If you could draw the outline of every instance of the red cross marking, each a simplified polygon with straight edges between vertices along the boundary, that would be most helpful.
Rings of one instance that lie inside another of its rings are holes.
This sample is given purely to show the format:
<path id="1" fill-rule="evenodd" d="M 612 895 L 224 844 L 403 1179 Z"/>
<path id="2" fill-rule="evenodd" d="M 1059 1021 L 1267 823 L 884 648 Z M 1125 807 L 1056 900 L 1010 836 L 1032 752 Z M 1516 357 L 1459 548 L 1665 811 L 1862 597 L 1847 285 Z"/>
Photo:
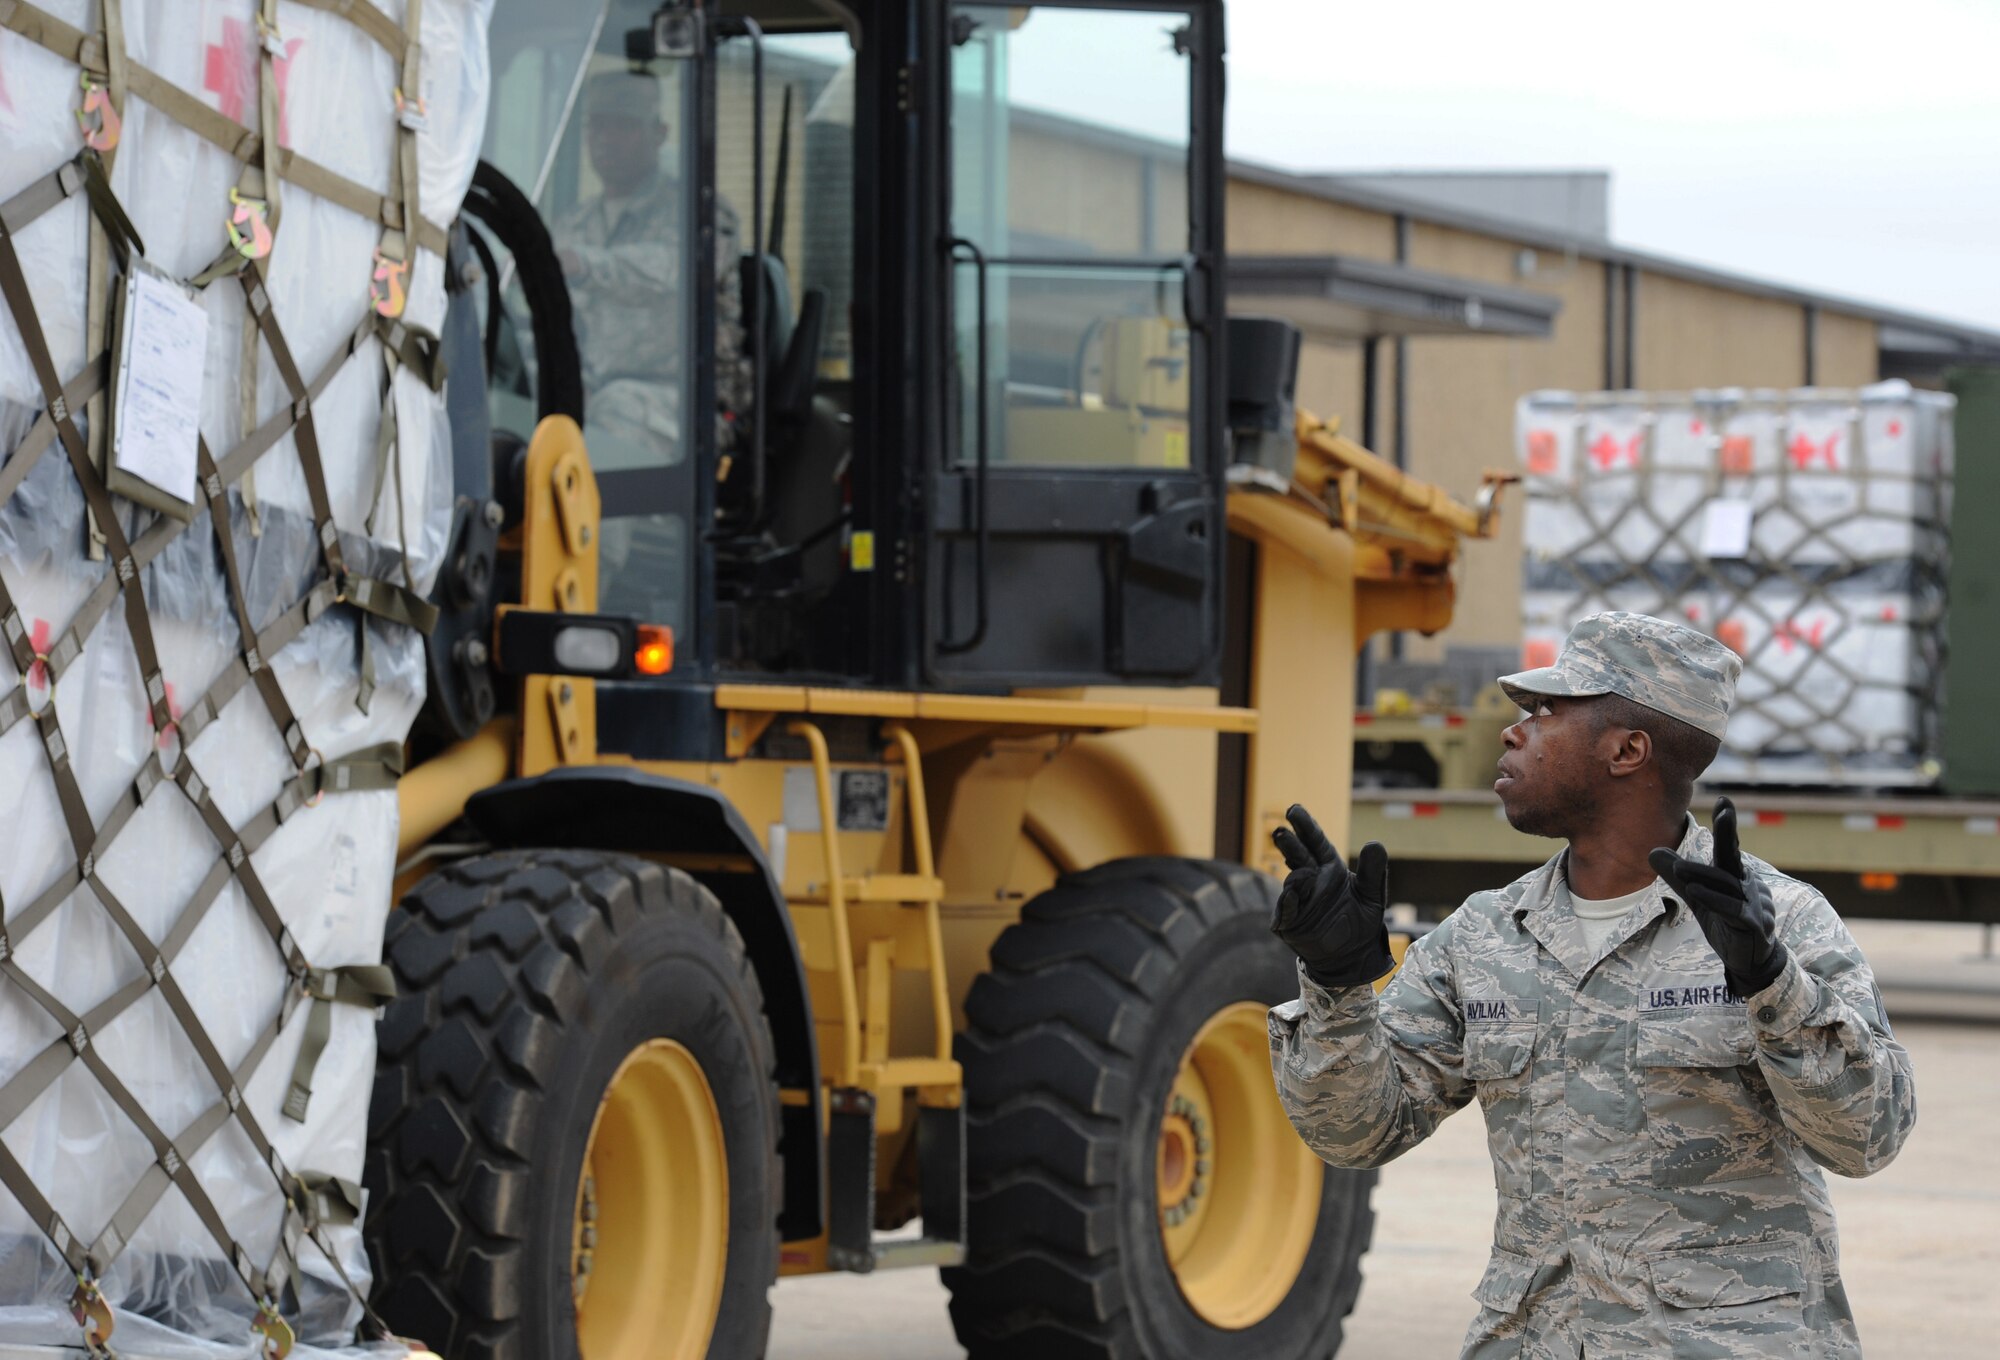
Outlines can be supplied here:
<path id="1" fill-rule="evenodd" d="M 1817 651 L 1823 647 L 1827 622 L 1822 618 L 1802 629 L 1795 620 L 1786 620 L 1779 625 L 1775 633 L 1781 652 L 1789 654 L 1795 646 L 1802 643 Z"/>
<path id="2" fill-rule="evenodd" d="M 1902 428 L 1900 420 L 1892 420 L 1888 422 L 1886 429 L 1887 434 L 1892 437 L 1900 435 Z"/>
<path id="3" fill-rule="evenodd" d="M 1822 459 L 1829 470 L 1837 469 L 1838 465 L 1836 455 L 1839 433 L 1829 434 L 1823 444 L 1815 444 L 1805 433 L 1799 432 L 1786 447 L 1786 451 L 1798 470 L 1807 470 L 1816 457 Z"/>
<path id="4" fill-rule="evenodd" d="M 1622 443 L 1606 431 L 1592 443 L 1587 450 L 1593 460 L 1601 470 L 1609 470 L 1622 458 L 1631 466 L 1636 468 L 1641 464 L 1640 449 L 1643 438 L 1642 434 L 1634 434 Z"/>
<path id="5" fill-rule="evenodd" d="M 1694 419 L 1690 425 L 1690 433 L 1697 436 L 1702 435 L 1705 430 L 1704 422 L 1698 419 Z"/>
<path id="6" fill-rule="evenodd" d="M 260 43 L 253 26 L 235 18 L 227 18 L 222 21 L 221 43 L 208 45 L 205 50 L 204 87 L 217 96 L 219 111 L 226 117 L 244 123 L 247 110 L 255 106 L 258 96 Z M 286 98 L 290 64 L 304 39 L 285 40 L 283 54 L 274 57 L 279 113 L 279 144 L 289 144 Z"/>

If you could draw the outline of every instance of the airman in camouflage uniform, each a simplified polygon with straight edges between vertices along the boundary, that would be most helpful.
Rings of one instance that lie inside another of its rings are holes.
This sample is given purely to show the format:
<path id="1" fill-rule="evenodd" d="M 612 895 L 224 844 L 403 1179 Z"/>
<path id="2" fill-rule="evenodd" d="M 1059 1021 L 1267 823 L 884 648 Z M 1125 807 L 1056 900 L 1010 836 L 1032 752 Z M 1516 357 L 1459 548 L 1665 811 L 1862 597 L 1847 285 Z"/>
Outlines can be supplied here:
<path id="1" fill-rule="evenodd" d="M 1350 873 L 1302 808 L 1276 837 L 1293 869 L 1272 927 L 1301 953 L 1302 997 L 1271 1012 L 1274 1077 L 1297 1131 L 1322 1158 L 1338 1166 L 1377 1167 L 1423 1141 L 1447 1115 L 1477 1098 L 1485 1116 L 1499 1199 L 1494 1244 L 1463 1353 L 1467 1357 L 1860 1357 L 1859 1342 L 1839 1271 L 1836 1226 L 1820 1168 L 1866 1176 L 1895 1158 L 1916 1117 L 1909 1057 L 1892 1036 L 1870 968 L 1831 906 L 1816 890 L 1736 850 L 1735 809 L 1722 799 L 1713 835 L 1685 815 L 1686 787 L 1655 769 L 1674 740 L 1660 714 L 1708 737 L 1691 742 L 1704 766 L 1721 736 L 1740 663 L 1723 646 L 1685 626 L 1627 613 L 1579 622 L 1556 665 L 1501 682 L 1532 715 L 1510 729 L 1498 788 L 1511 821 L 1525 830 L 1570 836 L 1571 848 L 1505 888 L 1476 895 L 1414 945 L 1379 999 L 1368 979 L 1382 972 L 1386 857 L 1371 843 Z M 1647 800 L 1675 848 L 1625 851 L 1624 881 L 1662 870 L 1596 938 L 1571 901 L 1572 857 L 1593 850 L 1595 883 L 1606 886 L 1601 808 L 1641 808 Z M 1634 733 L 1590 714 L 1610 694 L 1655 731 Z M 1558 753 L 1584 769 L 1566 803 L 1550 777 Z"/>
<path id="2" fill-rule="evenodd" d="M 588 421 L 645 450 L 647 463 L 677 463 L 682 456 L 682 328 L 692 311 L 692 295 L 684 289 L 682 223 L 687 210 L 686 186 L 659 170 L 660 154 L 669 132 L 660 110 L 658 80 L 647 70 L 600 72 L 586 86 L 584 101 L 586 140 L 591 162 L 604 188 L 600 196 L 580 202 L 557 217 L 551 231 L 573 297 L 586 386 Z M 734 417 L 748 415 L 752 397 L 741 319 L 741 230 L 733 208 L 716 200 L 716 381 L 720 449 L 731 447 Z"/>

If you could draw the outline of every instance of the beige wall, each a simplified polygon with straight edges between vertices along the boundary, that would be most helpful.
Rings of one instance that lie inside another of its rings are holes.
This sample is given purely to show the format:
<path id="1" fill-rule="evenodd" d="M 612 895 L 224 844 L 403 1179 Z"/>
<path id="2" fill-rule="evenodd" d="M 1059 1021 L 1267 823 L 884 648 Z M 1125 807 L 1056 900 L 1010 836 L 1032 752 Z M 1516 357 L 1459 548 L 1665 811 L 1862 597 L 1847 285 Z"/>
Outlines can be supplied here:
<path id="1" fill-rule="evenodd" d="M 1334 253 L 1389 261 L 1395 256 L 1395 229 L 1392 217 L 1234 179 L 1227 186 L 1225 238 L 1229 252 L 1237 254 L 1317 254 Z"/>
<path id="2" fill-rule="evenodd" d="M 1603 267 L 1598 261 L 1538 251 L 1533 273 L 1524 279 L 1516 274 L 1518 244 L 1419 222 L 1411 228 L 1410 265 L 1555 296 L 1563 304 L 1547 340 L 1460 336 L 1409 340 L 1409 470 L 1469 500 L 1486 468 L 1513 469 L 1514 406 L 1523 393 L 1548 387 L 1600 387 L 1603 369 Z M 1519 637 L 1520 502 L 1514 497 L 1496 539 L 1468 544 L 1461 561 L 1458 605 L 1452 627 L 1436 639 L 1405 638 L 1406 657 L 1435 660 L 1445 645 L 1512 645 Z"/>
<path id="3" fill-rule="evenodd" d="M 1660 390 L 1731 386 L 1795 386 L 1804 382 L 1805 312 L 1799 305 L 1641 271 L 1637 281 L 1636 383 L 1643 389 Z"/>
<path id="4" fill-rule="evenodd" d="M 1877 328 L 1873 321 L 1822 310 L 1819 315 L 1816 354 L 1816 382 L 1828 386 L 1862 386 L 1876 381 L 1880 375 Z"/>
<path id="5" fill-rule="evenodd" d="M 1424 222 L 1411 222 L 1409 263 L 1415 267 L 1555 296 L 1563 306 L 1545 340 L 1463 336 L 1416 338 L 1407 342 L 1410 471 L 1469 499 L 1485 468 L 1514 468 L 1513 411 L 1520 396 L 1540 388 L 1597 390 L 1605 384 L 1605 269 L 1601 260 L 1536 250 L 1530 274 L 1516 274 L 1520 243 Z M 1804 379 L 1805 311 L 1798 304 L 1641 270 L 1636 279 L 1635 378 L 1643 389 L 1799 385 Z M 1337 254 L 1385 260 L 1396 258 L 1394 217 L 1254 183 L 1233 180 L 1228 189 L 1227 239 L 1232 254 Z M 1497 538 L 1468 545 L 1462 558 L 1454 623 L 1436 638 L 1405 637 L 1404 656 L 1413 660 L 1436 660 L 1449 645 L 1508 647 L 1519 642 L 1520 497 L 1509 491 Z M 1308 342 L 1302 352 L 1298 396 L 1300 406 L 1340 421 L 1345 434 L 1361 437 L 1361 346 Z M 1859 386 L 1879 377 L 1875 324 L 1860 318 L 1823 310 L 1818 318 L 1815 377 L 1824 385 Z M 1381 349 L 1378 452 L 1388 457 L 1394 448 L 1394 345 L 1386 340 Z M 1624 326 L 1621 309 L 1614 344 L 1622 349 Z"/>
<path id="6" fill-rule="evenodd" d="M 1145 247 L 1140 237 L 1144 216 L 1144 162 L 1127 153 L 1016 130 L 1009 144 L 1009 223 L 1012 228 L 1084 243 L 1108 254 L 1133 254 Z"/>
<path id="7" fill-rule="evenodd" d="M 1302 347 L 1296 397 L 1298 407 L 1326 420 L 1338 419 L 1340 433 L 1359 441 L 1362 433 L 1364 355 L 1359 344 L 1337 345 L 1308 340 Z M 1379 380 L 1378 413 L 1386 433 L 1389 414 L 1387 378 Z M 1385 368 L 1389 348 L 1383 345 Z"/>
<path id="8" fill-rule="evenodd" d="M 1503 237 L 1412 220 L 1407 261 L 1415 268 L 1553 296 L 1562 304 L 1550 338 L 1535 340 L 1473 335 L 1414 338 L 1407 342 L 1408 457 L 1412 472 L 1470 499 L 1486 468 L 1514 468 L 1514 408 L 1522 394 L 1547 388 L 1593 391 L 1605 385 L 1606 267 L 1600 259 L 1527 248 Z M 1634 378 L 1643 389 L 1797 385 L 1805 382 L 1806 310 L 1801 304 L 1640 269 L 1635 280 Z M 1014 227 L 1082 241 L 1114 254 L 1136 250 L 1147 162 L 1131 151 L 1016 130 L 1009 217 Z M 1232 179 L 1226 190 L 1226 238 L 1231 254 L 1341 255 L 1380 261 L 1398 256 L 1395 216 L 1243 179 Z M 1462 559 L 1455 622 L 1439 639 L 1405 638 L 1406 658 L 1436 660 L 1448 646 L 1512 647 L 1519 640 L 1520 496 L 1510 491 L 1496 539 L 1468 544 Z M 1344 434 L 1362 438 L 1362 345 L 1313 340 L 1301 352 L 1299 406 L 1339 422 Z M 1876 326 L 1860 318 L 1828 310 L 1817 318 L 1815 377 L 1824 385 L 1857 386 L 1877 378 Z M 1395 345 L 1385 340 L 1380 349 L 1377 452 L 1389 457 L 1395 448 Z M 1162 226 L 1181 222 L 1184 203 L 1171 183 L 1157 186 Z M 1622 265 L 1610 282 L 1621 295 L 1613 344 L 1620 376 L 1625 370 Z"/>

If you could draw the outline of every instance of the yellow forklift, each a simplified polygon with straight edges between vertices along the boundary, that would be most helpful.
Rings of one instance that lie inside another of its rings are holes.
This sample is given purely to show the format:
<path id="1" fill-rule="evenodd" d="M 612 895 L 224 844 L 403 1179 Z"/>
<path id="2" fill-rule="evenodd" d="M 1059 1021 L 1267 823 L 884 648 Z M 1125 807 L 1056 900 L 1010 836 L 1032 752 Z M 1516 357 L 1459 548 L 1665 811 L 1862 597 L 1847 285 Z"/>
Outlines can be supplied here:
<path id="1" fill-rule="evenodd" d="M 684 1360 L 762 1356 L 778 1275 L 941 1267 L 957 1334 L 971 1356 L 1327 1357 L 1358 1294 L 1373 1175 L 1326 1169 L 1295 1138 L 1271 1089 L 1264 1011 L 1297 991 L 1291 958 L 1266 927 L 1276 888 L 1268 832 L 1293 800 L 1347 824 L 1356 647 L 1375 630 L 1443 626 L 1459 540 L 1490 533 L 1496 481 L 1471 508 L 1404 476 L 1291 404 L 1299 336 L 1284 324 L 1225 316 L 1222 14 L 1215 0 L 988 5 L 892 0 L 498 2 L 485 159 L 452 242 L 447 350 L 457 506 L 431 649 L 431 693 L 401 786 L 400 901 L 385 946 L 400 992 L 380 1020 L 365 1219 L 381 1313 L 449 1358 Z"/>

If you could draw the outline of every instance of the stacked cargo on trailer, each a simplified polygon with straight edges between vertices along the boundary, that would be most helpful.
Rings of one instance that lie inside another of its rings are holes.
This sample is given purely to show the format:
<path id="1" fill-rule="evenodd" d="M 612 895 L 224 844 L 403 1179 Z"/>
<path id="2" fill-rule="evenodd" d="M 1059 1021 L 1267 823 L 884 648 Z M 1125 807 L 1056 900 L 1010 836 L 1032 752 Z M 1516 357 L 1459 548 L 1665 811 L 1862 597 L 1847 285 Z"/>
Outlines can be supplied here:
<path id="1" fill-rule="evenodd" d="M 1937 778 L 1952 475 L 1951 397 L 1896 382 L 1856 391 L 1533 394 L 1520 402 L 1517 424 L 1528 498 L 1524 522 L 1524 665 L 1548 664 L 1569 627 L 1586 614 L 1614 608 L 1685 619 L 1733 647 L 1745 660 L 1736 711 L 1710 781 L 1733 784 L 1882 787 L 1933 784 Z"/>
<path id="2" fill-rule="evenodd" d="M 1969 374 L 1952 384 L 1959 397 L 1892 382 L 1858 390 L 1534 393 L 1519 402 L 1515 437 L 1528 491 L 1524 520 L 1523 666 L 1546 665 L 1577 618 L 1611 608 L 1689 619 L 1742 654 L 1745 670 L 1724 747 L 1705 782 L 1732 790 L 1764 857 L 1817 883 L 1846 915 L 2000 921 L 2000 810 L 1992 760 L 1972 745 L 1985 676 L 1972 665 L 1987 619 L 2000 549 L 1979 519 L 1979 482 L 2000 402 L 1994 383 Z M 1551 845 L 1508 827 L 1487 784 L 1505 720 L 1492 711 L 1430 711 L 1368 714 L 1357 728 L 1358 790 L 1350 839 L 1382 838 L 1396 858 L 1399 894 L 1429 910 L 1447 910 L 1475 889 L 1499 885 L 1546 858 Z M 1947 622 L 1968 648 L 1955 662 Z"/>

